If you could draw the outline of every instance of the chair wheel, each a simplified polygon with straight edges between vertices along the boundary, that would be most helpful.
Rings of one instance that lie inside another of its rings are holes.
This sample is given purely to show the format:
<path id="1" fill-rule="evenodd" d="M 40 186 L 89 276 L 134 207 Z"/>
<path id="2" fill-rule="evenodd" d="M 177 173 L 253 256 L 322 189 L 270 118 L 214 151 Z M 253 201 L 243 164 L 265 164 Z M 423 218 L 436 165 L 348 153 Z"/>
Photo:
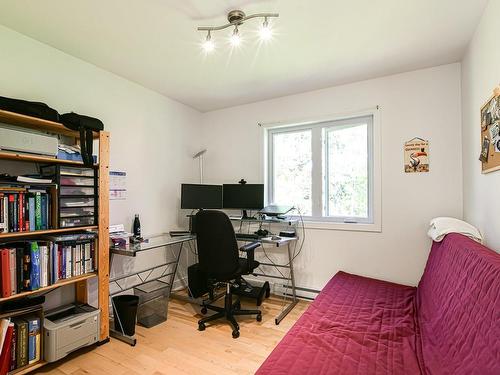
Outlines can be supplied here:
<path id="1" fill-rule="evenodd" d="M 239 337 L 240 336 L 240 332 L 237 330 L 236 330 L 232 332 L 232 337 L 235 339 Z"/>
<path id="2" fill-rule="evenodd" d="M 204 323 L 199 323 L 198 330 L 200 331 L 204 331 L 206 327 Z"/>
<path id="3" fill-rule="evenodd" d="M 204 305 L 201 309 L 201 313 L 204 315 L 209 311 L 207 309 Z"/>
<path id="4" fill-rule="evenodd" d="M 259 313 L 256 317 L 257 322 L 261 322 L 262 320 L 262 315 L 260 314 Z"/>

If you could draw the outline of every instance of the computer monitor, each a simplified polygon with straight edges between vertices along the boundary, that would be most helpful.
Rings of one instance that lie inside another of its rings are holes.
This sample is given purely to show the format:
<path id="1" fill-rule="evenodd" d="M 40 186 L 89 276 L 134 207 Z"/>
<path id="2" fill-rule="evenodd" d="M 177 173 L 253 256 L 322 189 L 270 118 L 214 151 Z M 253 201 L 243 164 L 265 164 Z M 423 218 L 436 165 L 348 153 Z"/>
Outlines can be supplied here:
<path id="1" fill-rule="evenodd" d="M 223 184 L 223 208 L 227 209 L 256 210 L 261 210 L 264 206 L 264 184 Z"/>
<path id="2" fill-rule="evenodd" d="M 220 185 L 192 184 L 181 184 L 181 209 L 218 209 L 222 208 L 222 197 L 223 193 L 222 186 Z"/>

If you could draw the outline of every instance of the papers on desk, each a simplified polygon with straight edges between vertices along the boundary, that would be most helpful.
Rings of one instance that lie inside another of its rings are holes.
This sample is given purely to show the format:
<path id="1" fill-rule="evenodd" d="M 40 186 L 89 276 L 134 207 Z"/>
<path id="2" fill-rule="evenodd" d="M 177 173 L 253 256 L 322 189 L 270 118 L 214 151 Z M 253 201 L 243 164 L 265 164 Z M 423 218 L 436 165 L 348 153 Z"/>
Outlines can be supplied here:
<path id="1" fill-rule="evenodd" d="M 124 229 L 124 225 L 122 224 L 117 224 L 119 225 L 114 225 L 110 226 L 109 230 L 110 240 L 110 245 L 112 246 L 119 247 L 123 247 L 129 245 L 130 241 L 130 237 L 134 235 L 133 234 L 125 231 Z"/>

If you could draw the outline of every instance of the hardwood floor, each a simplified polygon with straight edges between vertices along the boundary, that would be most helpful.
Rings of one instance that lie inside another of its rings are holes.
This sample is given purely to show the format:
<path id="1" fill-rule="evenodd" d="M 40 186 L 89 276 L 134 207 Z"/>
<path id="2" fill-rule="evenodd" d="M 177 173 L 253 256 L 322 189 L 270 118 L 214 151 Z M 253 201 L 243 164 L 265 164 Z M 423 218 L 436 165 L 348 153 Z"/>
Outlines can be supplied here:
<path id="1" fill-rule="evenodd" d="M 198 307 L 175 299 L 170 301 L 167 322 L 149 329 L 138 326 L 136 331 L 137 345 L 133 347 L 115 339 L 104 345 L 82 350 L 55 364 L 48 365 L 36 372 L 42 374 L 67 375 L 98 374 L 126 375 L 199 374 L 253 374 L 303 312 L 307 309 L 309 302 L 300 301 L 277 327 L 274 322 L 274 318 L 281 311 L 282 301 L 281 297 L 272 296 L 262 303 L 263 320 L 259 323 L 253 318 L 238 318 L 241 336 L 237 339 L 232 338 L 230 325 L 218 321 L 201 333 L 197 329 L 197 321 L 201 316 Z M 243 307 L 254 308 L 254 302 L 242 300 Z"/>

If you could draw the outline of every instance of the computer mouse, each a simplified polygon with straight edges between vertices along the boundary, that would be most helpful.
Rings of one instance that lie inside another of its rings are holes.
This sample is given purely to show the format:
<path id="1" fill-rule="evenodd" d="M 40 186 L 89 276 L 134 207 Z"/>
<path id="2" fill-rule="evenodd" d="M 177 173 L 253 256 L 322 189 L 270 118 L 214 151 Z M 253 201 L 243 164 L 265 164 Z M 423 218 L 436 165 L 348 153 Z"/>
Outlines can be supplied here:
<path id="1" fill-rule="evenodd" d="M 275 240 L 276 241 L 277 240 L 281 240 L 281 237 L 277 236 L 273 236 L 272 235 L 271 240 Z"/>

